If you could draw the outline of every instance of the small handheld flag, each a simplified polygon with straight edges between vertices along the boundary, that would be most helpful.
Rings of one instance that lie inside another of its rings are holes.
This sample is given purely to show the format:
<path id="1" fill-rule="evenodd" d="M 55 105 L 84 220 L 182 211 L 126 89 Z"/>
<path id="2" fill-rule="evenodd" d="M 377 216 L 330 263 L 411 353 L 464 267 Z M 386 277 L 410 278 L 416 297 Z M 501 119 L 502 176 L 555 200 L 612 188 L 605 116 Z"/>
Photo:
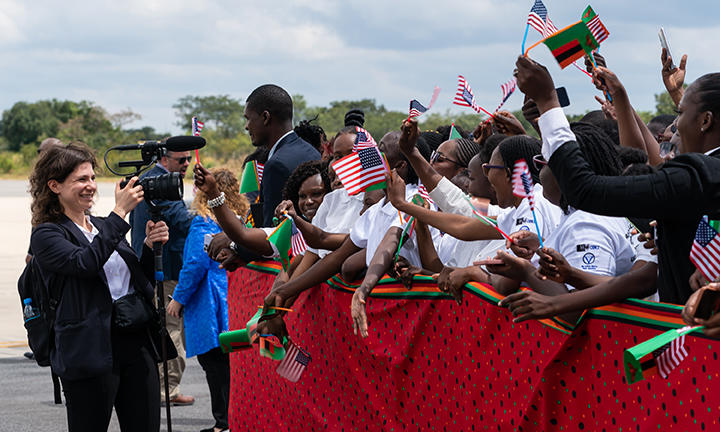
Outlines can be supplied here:
<path id="1" fill-rule="evenodd" d="M 368 131 L 360 127 L 356 126 L 356 139 L 353 148 L 352 152 L 357 152 L 360 150 L 373 147 L 377 148 L 377 145 L 375 141 Z"/>
<path id="2" fill-rule="evenodd" d="M 410 101 L 409 117 L 407 118 L 409 119 L 418 117 L 424 113 L 428 110 L 431 109 L 438 97 L 440 91 L 440 87 L 435 86 L 431 98 L 429 105 L 426 107 L 421 104 L 418 100 L 414 99 Z"/>
<path id="3" fill-rule="evenodd" d="M 272 335 L 260 335 L 259 340 L 259 354 L 264 357 L 279 361 L 283 360 L 286 354 L 286 351 L 283 345 L 276 336 Z"/>
<path id="4" fill-rule="evenodd" d="M 434 205 L 434 202 L 430 196 L 429 193 L 424 185 L 420 182 L 419 183 L 418 188 L 418 192 L 421 197 L 429 203 Z"/>
<path id="5" fill-rule="evenodd" d="M 512 79 L 505 83 L 501 85 L 502 97 L 501 101 L 497 108 L 496 108 L 495 112 L 499 111 L 500 109 L 514 92 L 516 88 L 517 84 L 517 80 L 514 76 Z"/>
<path id="6" fill-rule="evenodd" d="M 291 252 L 293 256 L 298 256 L 304 254 L 308 247 L 307 243 L 305 241 L 302 233 L 297 227 L 294 221 L 291 218 L 292 225 L 291 248 Z"/>
<path id="7" fill-rule="evenodd" d="M 279 365 L 276 371 L 279 375 L 294 383 L 298 381 L 309 364 L 311 360 L 311 356 L 305 351 L 291 341 L 289 341 L 284 358 Z"/>
<path id="8" fill-rule="evenodd" d="M 512 239 L 503 231 L 498 227 L 496 222 L 484 215 L 479 211 L 475 208 L 470 199 L 466 196 L 464 197 L 472 209 L 473 215 L 480 220 L 486 224 L 496 229 L 502 236 L 504 238 L 511 243 L 514 243 Z"/>
<path id="9" fill-rule="evenodd" d="M 453 122 L 451 125 L 451 129 L 449 135 L 449 140 L 464 138 L 462 136 L 455 126 Z"/>
<path id="10" fill-rule="evenodd" d="M 537 219 L 535 212 L 533 184 L 532 178 L 527 163 L 524 159 L 520 159 L 515 162 L 512 176 L 513 194 L 519 197 L 527 198 L 533 217 L 537 232 L 541 249 L 543 246 L 543 242 Z"/>
<path id="11" fill-rule="evenodd" d="M 264 165 L 254 160 L 248 162 L 244 167 L 241 179 L 240 193 L 245 193 L 259 191 L 262 180 L 262 176 Z"/>
<path id="12" fill-rule="evenodd" d="M 204 123 L 199 121 L 198 120 L 196 116 L 193 116 L 191 122 L 191 127 L 192 135 L 195 136 L 200 136 L 202 131 L 204 127 Z M 195 149 L 196 155 L 196 161 L 198 162 L 200 161 L 199 154 L 199 149 Z"/>
<path id="13" fill-rule="evenodd" d="M 685 335 L 695 331 L 702 330 L 703 326 L 687 326 L 682 328 L 669 330 L 644 342 L 625 350 L 623 355 L 624 367 L 627 381 L 630 385 L 658 373 L 662 378 L 667 378 L 672 370 L 679 366 L 680 362 L 689 354 L 685 346 Z"/>
<path id="14" fill-rule="evenodd" d="M 692 245 L 690 253 L 690 259 L 697 268 L 709 282 L 714 281 L 720 277 L 720 236 L 716 230 L 708 223 L 707 217 L 703 217 L 699 222 L 695 238 Z"/>
<path id="15" fill-rule="evenodd" d="M 292 239 L 292 222 L 289 222 L 289 218 L 285 218 L 275 229 L 272 233 L 267 236 L 267 240 L 271 243 L 275 245 L 278 251 L 279 255 L 278 259 L 281 263 L 284 270 L 287 271 L 290 263 L 289 256 L 291 248 Z"/>
<path id="16" fill-rule="evenodd" d="M 377 147 L 368 147 L 352 153 L 332 163 L 332 167 L 349 195 L 354 195 L 367 190 L 381 189 L 385 187 L 385 174 L 389 172 L 385 163 L 382 155 Z"/>
<path id="17" fill-rule="evenodd" d="M 471 108 L 478 113 L 483 112 L 493 118 L 493 115 L 489 112 L 477 104 L 475 100 L 475 97 L 469 85 L 465 79 L 462 75 L 458 75 L 458 85 L 455 97 L 453 103 L 460 106 L 470 107 Z"/>

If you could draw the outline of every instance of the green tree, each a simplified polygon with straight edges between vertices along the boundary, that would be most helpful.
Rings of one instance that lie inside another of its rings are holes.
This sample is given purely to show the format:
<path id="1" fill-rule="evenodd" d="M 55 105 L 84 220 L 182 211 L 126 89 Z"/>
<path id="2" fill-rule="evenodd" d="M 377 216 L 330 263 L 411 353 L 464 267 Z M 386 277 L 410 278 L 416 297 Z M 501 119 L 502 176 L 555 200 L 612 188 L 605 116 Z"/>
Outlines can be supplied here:
<path id="1" fill-rule="evenodd" d="M 668 114 L 675 115 L 676 113 L 676 106 L 668 92 L 661 92 L 663 93 L 655 94 L 654 96 L 656 104 L 656 115 Z"/>
<path id="2" fill-rule="evenodd" d="M 8 143 L 8 148 L 13 151 L 19 151 L 22 145 L 36 143 L 42 135 L 48 136 L 55 135 L 59 128 L 61 122 L 55 114 L 49 101 L 41 101 L 36 103 L 19 102 L 15 103 L 11 109 L 3 111 L 2 122 L 2 127 L 3 135 Z"/>
<path id="3" fill-rule="evenodd" d="M 228 95 L 206 96 L 196 96 L 188 95 L 178 100 L 173 106 L 175 113 L 179 120 L 175 124 L 189 133 L 192 116 L 197 116 L 199 120 L 205 124 L 205 128 L 210 129 L 215 129 L 222 138 L 232 138 L 244 131 L 245 124 L 245 120 L 243 116 L 244 106 L 239 99 L 234 99 Z"/>

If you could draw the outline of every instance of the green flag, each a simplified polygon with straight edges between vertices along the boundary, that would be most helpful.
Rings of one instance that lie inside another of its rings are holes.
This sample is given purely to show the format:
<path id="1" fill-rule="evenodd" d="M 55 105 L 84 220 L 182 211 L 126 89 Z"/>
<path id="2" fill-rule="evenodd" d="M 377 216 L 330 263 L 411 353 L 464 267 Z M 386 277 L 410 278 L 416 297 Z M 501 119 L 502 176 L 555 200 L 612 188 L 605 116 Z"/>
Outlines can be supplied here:
<path id="1" fill-rule="evenodd" d="M 267 238 L 269 242 L 275 245 L 279 253 L 279 258 L 277 258 L 281 263 L 286 272 L 290 263 L 289 258 L 289 253 L 291 248 L 292 224 L 286 217 Z"/>
<path id="2" fill-rule="evenodd" d="M 449 140 L 458 139 L 463 138 L 456 128 L 455 127 L 454 123 L 452 123 L 450 132 L 449 136 Z"/>
<path id="3" fill-rule="evenodd" d="M 597 15 L 594 11 L 591 6 L 587 6 L 587 7 L 584 11 L 581 19 L 586 24 L 591 20 Z"/>
<path id="4" fill-rule="evenodd" d="M 280 361 L 284 359 L 286 352 L 284 347 L 287 345 L 287 338 L 283 337 L 282 345 L 276 344 L 272 339 L 265 337 L 260 337 L 259 342 L 259 354 L 264 357 L 270 358 L 277 361 Z"/>
<path id="5" fill-rule="evenodd" d="M 579 21 L 564 30 L 553 35 L 547 38 L 542 41 L 550 50 L 558 62 L 561 68 L 565 68 L 586 54 L 591 54 L 593 50 L 599 47 L 599 44 L 583 21 Z"/>
<path id="6" fill-rule="evenodd" d="M 258 175 L 257 162 L 253 160 L 247 163 L 244 168 L 241 179 L 240 193 L 246 193 L 250 192 L 259 191 L 260 185 L 260 179 Z"/>

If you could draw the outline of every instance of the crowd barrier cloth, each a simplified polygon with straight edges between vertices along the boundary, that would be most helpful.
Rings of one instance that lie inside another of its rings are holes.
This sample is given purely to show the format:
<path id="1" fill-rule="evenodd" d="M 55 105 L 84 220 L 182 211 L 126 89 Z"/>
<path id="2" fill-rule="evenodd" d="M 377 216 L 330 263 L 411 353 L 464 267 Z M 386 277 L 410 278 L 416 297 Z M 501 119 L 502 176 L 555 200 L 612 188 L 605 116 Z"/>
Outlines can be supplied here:
<path id="1" fill-rule="evenodd" d="M 337 277 L 300 295 L 286 321 L 292 340 L 310 353 L 312 360 L 298 383 L 292 383 L 275 374 L 278 362 L 258 356 L 257 347 L 231 354 L 231 431 L 405 430 L 504 431 L 520 430 L 611 431 L 720 430 L 720 391 L 712 393 L 713 385 L 720 385 L 719 343 L 696 332 L 685 338 L 689 356 L 665 380 L 657 375 L 629 386 L 623 370 L 623 350 L 672 328 L 682 327 L 681 306 L 632 300 L 588 311 L 575 327 L 558 320 L 530 321 L 514 325 L 510 312 L 496 305 L 500 297 L 489 285 L 467 284 L 461 306 L 439 290 L 430 278 L 417 277 L 411 292 L 386 275 L 367 301 L 369 337 L 363 340 L 353 334 L 350 315 L 350 303 L 354 286 Z M 256 262 L 229 275 L 230 329 L 242 328 L 253 315 L 271 286 L 280 265 L 273 262 Z"/>

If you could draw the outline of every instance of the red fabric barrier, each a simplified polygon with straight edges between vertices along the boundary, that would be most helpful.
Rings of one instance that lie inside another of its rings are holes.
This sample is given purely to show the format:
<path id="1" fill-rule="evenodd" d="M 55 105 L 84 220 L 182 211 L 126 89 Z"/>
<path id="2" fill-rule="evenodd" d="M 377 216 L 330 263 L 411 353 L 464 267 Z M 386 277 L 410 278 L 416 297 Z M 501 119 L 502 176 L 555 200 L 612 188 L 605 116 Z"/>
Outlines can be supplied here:
<path id="1" fill-rule="evenodd" d="M 353 287 L 336 278 L 301 295 L 286 320 L 292 339 L 312 355 L 311 363 L 298 383 L 292 384 L 275 373 L 278 362 L 259 356 L 256 348 L 231 354 L 231 430 L 256 430 L 494 430 L 509 431 L 562 430 L 566 431 L 639 430 L 720 430 L 720 394 L 710 392 L 713 382 L 720 382 L 716 342 L 697 335 L 686 337 L 689 356 L 666 380 L 656 376 L 630 386 L 625 381 L 622 358 L 623 350 L 667 330 L 681 326 L 678 306 L 632 301 L 590 311 L 571 334 L 561 323 L 550 321 L 513 324 L 507 310 L 496 307 L 498 296 L 489 286 L 467 285 L 462 306 L 445 296 L 428 279 L 420 279 L 409 292 L 387 277 L 382 280 L 368 303 L 369 337 L 363 340 L 353 335 L 349 310 Z M 259 262 L 249 268 L 239 269 L 229 277 L 230 329 L 240 328 L 254 314 L 271 285 L 277 265 Z"/>

